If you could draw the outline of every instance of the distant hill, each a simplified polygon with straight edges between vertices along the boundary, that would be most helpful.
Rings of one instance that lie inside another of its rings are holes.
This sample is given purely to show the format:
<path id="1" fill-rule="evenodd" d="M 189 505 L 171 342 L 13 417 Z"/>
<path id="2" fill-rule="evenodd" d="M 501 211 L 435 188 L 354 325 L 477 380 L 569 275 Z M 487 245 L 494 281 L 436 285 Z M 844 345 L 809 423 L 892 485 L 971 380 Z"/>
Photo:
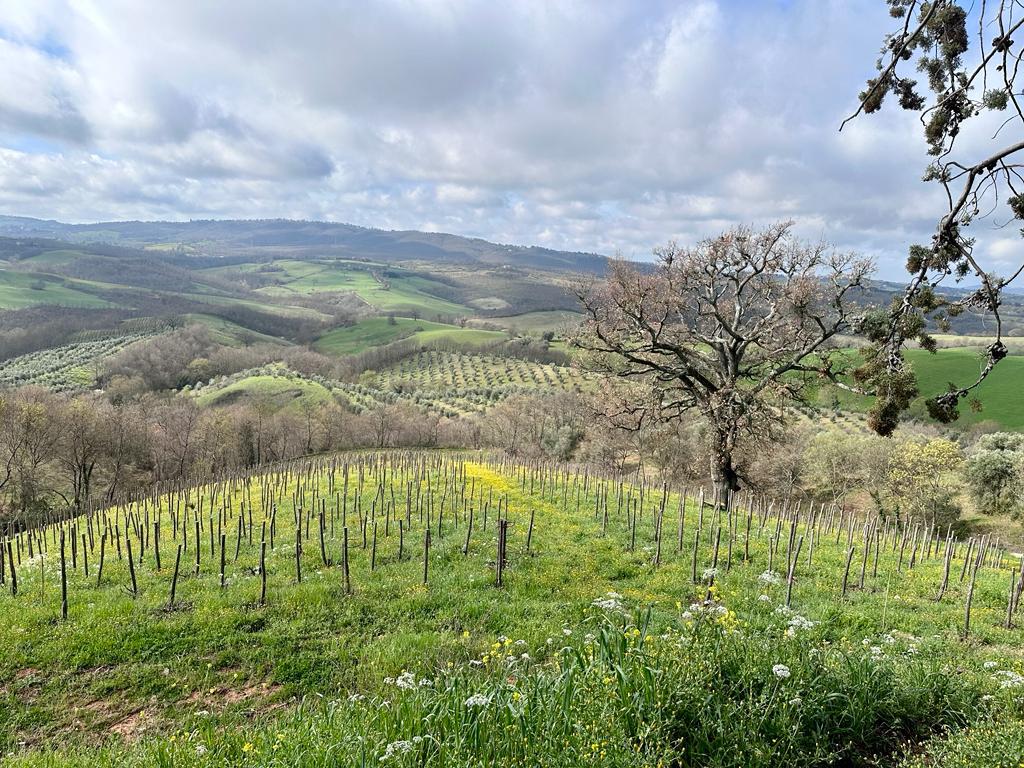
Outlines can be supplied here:
<path id="1" fill-rule="evenodd" d="M 390 262 L 412 261 L 486 265 L 602 274 L 609 260 L 598 254 L 561 251 L 539 247 L 497 244 L 481 239 L 443 233 L 380 230 L 333 222 L 284 220 L 195 220 L 184 222 L 146 222 L 134 221 L 69 224 L 53 220 L 0 215 L 0 236 L 53 238 L 77 244 L 95 243 L 183 250 L 197 254 L 215 255 L 260 254 L 280 256 L 294 250 L 316 251 L 316 255 Z"/>

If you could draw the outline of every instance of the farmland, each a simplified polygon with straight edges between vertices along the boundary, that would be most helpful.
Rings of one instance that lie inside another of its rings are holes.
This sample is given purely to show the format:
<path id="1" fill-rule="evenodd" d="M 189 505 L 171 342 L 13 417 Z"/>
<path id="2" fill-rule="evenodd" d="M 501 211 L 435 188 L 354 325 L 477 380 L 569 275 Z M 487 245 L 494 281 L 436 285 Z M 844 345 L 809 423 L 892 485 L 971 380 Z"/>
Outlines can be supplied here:
<path id="1" fill-rule="evenodd" d="M 500 332 L 470 328 L 404 317 L 373 317 L 359 322 L 354 325 L 333 330 L 318 339 L 314 347 L 324 352 L 337 355 L 357 354 L 375 346 L 379 346 L 403 339 L 409 339 L 421 343 L 448 341 L 463 344 L 479 344 L 506 338 L 505 334 Z"/>
<path id="2" fill-rule="evenodd" d="M 16 309 L 39 305 L 51 305 L 65 307 L 99 308 L 110 306 L 107 301 L 75 287 L 75 281 L 68 281 L 46 274 L 37 274 L 0 269 L 0 309 Z"/>
<path id="3" fill-rule="evenodd" d="M 729 516 L 698 505 L 699 495 L 612 482 L 565 467 L 534 468 L 430 452 L 343 456 L 266 472 L 83 517 L 11 541 L 16 571 L 7 568 L 0 607 L 6 630 L 0 638 L 0 737 L 10 765 L 320 765 L 327 754 L 342 764 L 617 765 L 897 765 L 906 746 L 936 735 L 935 749 L 959 749 L 957 739 L 973 739 L 977 749 L 1020 744 L 1020 729 L 985 725 L 1015 717 L 1021 691 L 1020 629 L 1005 629 L 1011 575 L 1019 564 L 987 539 L 953 545 L 939 531 L 875 524 L 828 509 L 802 510 L 749 497 Z M 65 535 L 66 618 L 62 618 L 60 531 Z M 942 742 L 941 728 L 973 728 Z"/>
<path id="4" fill-rule="evenodd" d="M 153 336 L 156 332 L 146 331 L 73 343 L 14 358 L 0 363 L 0 388 L 29 385 L 42 386 L 57 392 L 73 391 L 93 387 L 102 367 L 103 361 L 131 344 Z"/>
<path id="5" fill-rule="evenodd" d="M 991 421 L 1006 429 L 1019 430 L 1024 428 L 1024 412 L 1020 407 L 1020 382 L 1024 374 L 1024 356 L 1010 355 L 1001 362 L 974 393 L 981 406 L 979 411 L 966 406 L 960 409 L 960 417 L 955 424 L 965 427 L 985 421 Z M 978 349 L 967 347 L 941 349 L 934 354 L 922 350 L 912 349 L 906 351 L 906 356 L 917 374 L 921 395 L 911 404 L 910 415 L 922 419 L 927 417 L 924 400 L 946 390 L 950 382 L 957 382 L 962 385 L 974 381 L 983 366 L 983 359 Z M 871 399 L 835 389 L 826 389 L 818 399 L 823 406 L 838 402 L 843 409 L 865 411 L 870 407 Z"/>

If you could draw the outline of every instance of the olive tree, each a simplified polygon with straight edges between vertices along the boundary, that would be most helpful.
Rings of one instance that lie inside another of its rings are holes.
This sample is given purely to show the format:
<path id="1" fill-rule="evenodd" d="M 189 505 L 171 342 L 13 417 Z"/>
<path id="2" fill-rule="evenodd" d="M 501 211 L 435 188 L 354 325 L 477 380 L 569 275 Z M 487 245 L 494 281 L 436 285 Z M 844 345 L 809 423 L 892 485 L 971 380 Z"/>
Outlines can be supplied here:
<path id="1" fill-rule="evenodd" d="M 599 408 L 614 423 L 634 429 L 653 422 L 674 421 L 694 411 L 704 421 L 711 474 L 721 503 L 728 504 L 730 494 L 740 488 L 743 474 L 736 461 L 741 441 L 772 439 L 773 426 L 780 422 L 784 406 L 803 397 L 810 373 L 836 380 L 851 355 L 831 348 L 834 337 L 859 325 L 859 311 L 853 299 L 871 271 L 871 262 L 821 244 L 804 244 L 793 235 L 791 222 L 782 222 L 757 231 L 742 226 L 689 248 L 672 243 L 655 251 L 657 262 L 653 269 L 620 261 L 613 262 L 605 280 L 578 292 L 586 319 L 572 343 L 583 351 L 582 364 L 606 377 L 610 387 Z"/>

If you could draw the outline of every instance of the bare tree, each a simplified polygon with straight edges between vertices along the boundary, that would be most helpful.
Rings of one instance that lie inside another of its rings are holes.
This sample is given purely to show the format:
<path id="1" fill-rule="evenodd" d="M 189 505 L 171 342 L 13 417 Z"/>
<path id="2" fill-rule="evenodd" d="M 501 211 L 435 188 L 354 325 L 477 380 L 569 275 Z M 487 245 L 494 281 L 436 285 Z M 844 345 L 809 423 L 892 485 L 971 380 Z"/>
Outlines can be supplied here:
<path id="1" fill-rule="evenodd" d="M 742 227 L 688 249 L 672 244 L 656 251 L 658 265 L 651 272 L 623 262 L 615 262 L 605 282 L 579 294 L 587 319 L 573 343 L 590 354 L 584 356 L 584 365 L 608 377 L 641 384 L 643 396 L 638 399 L 636 387 L 604 402 L 604 412 L 613 422 L 636 428 L 646 422 L 672 421 L 695 410 L 705 421 L 712 476 L 723 505 L 741 485 L 742 475 L 734 460 L 742 438 L 771 438 L 772 426 L 781 420 L 781 406 L 802 396 L 808 371 L 836 380 L 849 354 L 835 355 L 827 342 L 859 322 L 852 312 L 851 293 L 860 287 L 871 270 L 870 262 L 818 245 L 804 245 L 793 236 L 788 221 L 757 231 Z"/>
<path id="2" fill-rule="evenodd" d="M 862 114 L 879 111 L 889 94 L 897 98 L 902 109 L 918 112 L 931 157 L 923 180 L 942 185 L 947 205 L 940 213 L 930 244 L 910 246 L 907 269 L 911 276 L 903 296 L 865 325 L 876 351 L 858 374 L 862 382 L 872 385 L 879 393 L 872 416 L 873 427 L 882 434 L 891 434 L 901 413 L 917 393 L 916 380 L 904 361 L 903 344 L 915 338 L 927 349 L 935 351 L 925 320 L 931 316 L 942 328 L 950 317 L 969 309 L 992 315 L 994 332 L 986 353 L 986 362 L 974 382 L 955 383 L 925 402 L 932 417 L 946 423 L 958 418 L 958 403 L 981 384 L 997 363 L 1007 355 L 1000 312 L 1002 290 L 1024 271 L 1024 260 L 1019 260 L 1004 277 L 993 272 L 995 265 L 984 263 L 974 249 L 975 240 L 964 232 L 977 219 L 991 214 L 1004 202 L 1011 220 L 1024 220 L 1024 141 L 1019 140 L 1024 121 L 1021 90 L 1015 83 L 1024 51 L 1014 36 L 1023 37 L 1024 5 L 1020 0 L 982 0 L 967 7 L 959 0 L 885 0 L 897 27 L 885 37 L 875 77 L 869 79 L 856 110 L 842 125 Z M 956 300 L 941 296 L 935 289 L 951 276 L 957 283 L 969 277 L 980 285 Z M 928 93 L 904 72 L 914 65 L 927 79 Z"/>

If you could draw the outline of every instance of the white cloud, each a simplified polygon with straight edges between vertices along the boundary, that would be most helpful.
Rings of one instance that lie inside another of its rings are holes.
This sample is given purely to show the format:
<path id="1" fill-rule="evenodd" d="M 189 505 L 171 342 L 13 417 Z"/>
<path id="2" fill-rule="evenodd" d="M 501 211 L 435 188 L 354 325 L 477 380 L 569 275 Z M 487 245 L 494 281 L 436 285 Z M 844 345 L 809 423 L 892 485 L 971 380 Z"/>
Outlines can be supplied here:
<path id="1" fill-rule="evenodd" d="M 397 228 L 437 228 L 497 240 L 641 256 L 671 237 L 687 241 L 736 223 L 795 217 L 803 233 L 880 255 L 897 277 L 908 242 L 926 237 L 933 224 L 935 197 L 918 179 L 926 160 L 918 124 L 895 110 L 858 121 L 839 134 L 838 123 L 853 104 L 890 20 L 878 0 L 795 0 L 785 3 L 720 0 L 494 3 L 489 0 L 249 1 L 140 3 L 129 0 L 0 0 L 0 66 L 7 76 L 0 98 L 0 195 L 0 211 L 69 219 L 297 216 Z"/>

